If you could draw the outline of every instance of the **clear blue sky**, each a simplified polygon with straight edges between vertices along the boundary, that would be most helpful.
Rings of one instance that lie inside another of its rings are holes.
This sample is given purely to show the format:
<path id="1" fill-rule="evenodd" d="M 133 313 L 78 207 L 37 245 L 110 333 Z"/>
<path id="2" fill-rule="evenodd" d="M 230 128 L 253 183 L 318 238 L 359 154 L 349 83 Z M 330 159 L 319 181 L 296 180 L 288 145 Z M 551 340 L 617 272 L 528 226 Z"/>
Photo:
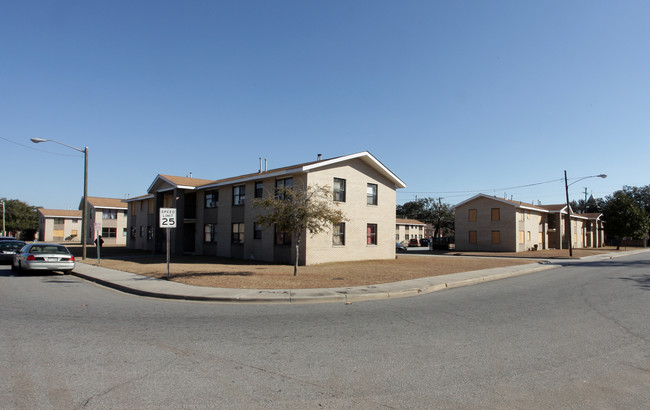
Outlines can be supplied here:
<path id="1" fill-rule="evenodd" d="M 82 193 L 83 155 L 53 143 L 32 144 L 30 137 L 54 139 L 79 148 L 89 147 L 89 195 L 120 198 L 144 194 L 158 173 L 216 179 L 258 171 L 260 156 L 268 159 L 270 168 L 314 160 L 319 152 L 326 158 L 368 150 L 408 185 L 397 193 L 398 203 L 430 195 L 453 205 L 479 192 L 548 204 L 564 202 L 563 169 L 572 179 L 606 172 L 608 179 L 587 179 L 570 186 L 572 199 L 584 198 L 584 187 L 596 197 L 605 197 L 625 185 L 650 185 L 650 1 L 617 1 L 431 1 L 4 1 L 0 2 L 0 139 L 3 175 L 0 196 L 50 208 L 77 209 Z M 555 181 L 525 188 L 514 188 L 549 181 Z"/>

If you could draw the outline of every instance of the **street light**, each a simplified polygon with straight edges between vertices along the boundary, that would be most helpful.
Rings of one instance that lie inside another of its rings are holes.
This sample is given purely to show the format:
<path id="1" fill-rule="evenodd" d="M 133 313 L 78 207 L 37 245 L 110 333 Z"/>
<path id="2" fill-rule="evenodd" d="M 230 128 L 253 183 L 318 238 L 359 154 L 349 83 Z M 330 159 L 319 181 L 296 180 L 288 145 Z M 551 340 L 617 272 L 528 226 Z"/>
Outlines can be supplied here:
<path id="1" fill-rule="evenodd" d="M 567 209 L 567 221 L 565 230 L 567 233 L 567 239 L 570 257 L 573 257 L 572 250 L 571 215 L 571 211 L 569 198 L 568 187 L 576 183 L 585 179 L 597 177 L 600 178 L 606 178 L 607 176 L 606 174 L 602 174 L 583 177 L 578 179 L 570 184 L 568 184 L 567 173 L 565 169 L 564 171 L 565 186 Z"/>
<path id="2" fill-rule="evenodd" d="M 56 140 L 37 138 L 31 138 L 32 143 L 53 142 L 71 148 L 84 154 L 84 193 L 83 198 L 82 221 L 82 234 L 81 238 L 82 244 L 82 260 L 86 259 L 87 219 L 88 197 L 88 147 L 84 147 L 84 149 L 80 149 L 61 142 Z"/>

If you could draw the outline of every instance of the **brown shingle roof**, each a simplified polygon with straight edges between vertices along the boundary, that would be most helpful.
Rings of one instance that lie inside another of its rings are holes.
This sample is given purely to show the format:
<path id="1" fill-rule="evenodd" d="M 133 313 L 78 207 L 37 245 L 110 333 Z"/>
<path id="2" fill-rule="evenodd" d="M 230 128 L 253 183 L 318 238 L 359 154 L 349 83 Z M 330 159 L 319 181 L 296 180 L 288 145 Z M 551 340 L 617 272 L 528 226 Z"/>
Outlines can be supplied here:
<path id="1" fill-rule="evenodd" d="M 179 186 L 183 186 L 196 187 L 214 182 L 213 180 L 202 179 L 196 178 L 184 177 L 160 174 L 159 176 L 169 181 L 175 185 Z"/>
<path id="2" fill-rule="evenodd" d="M 38 210 L 43 216 L 48 217 L 75 217 L 82 218 L 82 210 L 63 210 L 49 209 L 39 208 Z"/>
<path id="3" fill-rule="evenodd" d="M 426 225 L 426 224 L 418 220 L 412 219 L 396 218 L 396 222 L 397 224 L 412 225 Z"/>
<path id="4" fill-rule="evenodd" d="M 127 209 L 127 207 L 122 201 L 122 199 L 116 198 L 108 198 L 96 197 L 88 196 L 88 203 L 97 208 L 112 208 Z"/>

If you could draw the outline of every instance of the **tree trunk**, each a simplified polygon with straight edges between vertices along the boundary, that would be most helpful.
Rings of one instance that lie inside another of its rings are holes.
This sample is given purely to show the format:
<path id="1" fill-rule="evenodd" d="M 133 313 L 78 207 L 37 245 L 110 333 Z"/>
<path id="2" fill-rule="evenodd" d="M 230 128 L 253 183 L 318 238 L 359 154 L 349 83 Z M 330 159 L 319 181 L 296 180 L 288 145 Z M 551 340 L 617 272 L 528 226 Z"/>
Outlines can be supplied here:
<path id="1" fill-rule="evenodd" d="M 296 252 L 294 264 L 294 276 L 297 276 L 298 267 L 299 255 L 299 248 L 301 240 L 301 234 L 298 234 L 296 240 Z"/>

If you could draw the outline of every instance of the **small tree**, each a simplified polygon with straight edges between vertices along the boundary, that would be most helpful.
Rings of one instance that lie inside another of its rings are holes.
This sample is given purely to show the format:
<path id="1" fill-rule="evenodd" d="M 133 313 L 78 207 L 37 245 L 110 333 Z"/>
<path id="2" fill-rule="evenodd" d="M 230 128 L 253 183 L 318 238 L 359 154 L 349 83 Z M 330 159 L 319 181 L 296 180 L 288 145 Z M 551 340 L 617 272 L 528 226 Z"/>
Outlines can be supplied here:
<path id="1" fill-rule="evenodd" d="M 332 191 L 330 187 L 322 187 L 317 185 L 307 187 L 307 189 L 292 187 L 277 189 L 275 195 L 255 201 L 254 205 L 271 211 L 257 218 L 258 223 L 266 225 L 274 225 L 279 232 L 289 233 L 295 237 L 294 277 L 297 275 L 299 256 L 299 250 L 303 232 L 309 232 L 312 236 L 325 231 L 331 226 L 342 222 L 346 220 L 342 211 L 337 209 L 338 203 L 332 201 Z"/>

